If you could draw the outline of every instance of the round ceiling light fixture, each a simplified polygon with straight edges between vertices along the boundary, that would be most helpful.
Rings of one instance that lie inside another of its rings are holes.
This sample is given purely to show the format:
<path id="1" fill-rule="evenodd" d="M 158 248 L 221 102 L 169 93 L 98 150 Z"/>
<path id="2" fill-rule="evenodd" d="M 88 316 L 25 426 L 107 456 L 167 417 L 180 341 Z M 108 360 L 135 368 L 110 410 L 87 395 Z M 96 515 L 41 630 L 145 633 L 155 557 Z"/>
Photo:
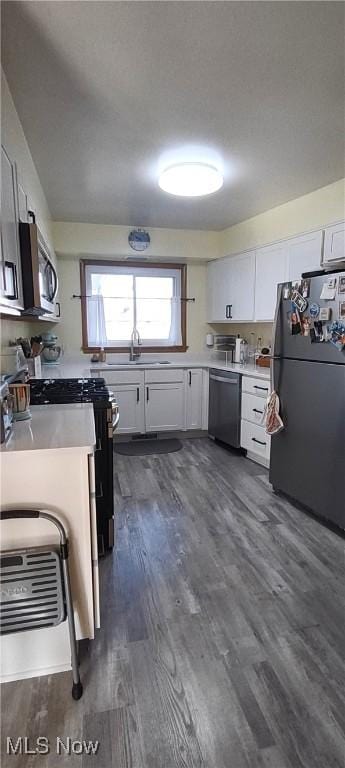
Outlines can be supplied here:
<path id="1" fill-rule="evenodd" d="M 173 195 L 187 197 L 199 197 L 211 194 L 219 190 L 223 185 L 223 175 L 216 167 L 207 163 L 199 162 L 183 162 L 168 166 L 160 175 L 158 183 L 161 189 Z"/>

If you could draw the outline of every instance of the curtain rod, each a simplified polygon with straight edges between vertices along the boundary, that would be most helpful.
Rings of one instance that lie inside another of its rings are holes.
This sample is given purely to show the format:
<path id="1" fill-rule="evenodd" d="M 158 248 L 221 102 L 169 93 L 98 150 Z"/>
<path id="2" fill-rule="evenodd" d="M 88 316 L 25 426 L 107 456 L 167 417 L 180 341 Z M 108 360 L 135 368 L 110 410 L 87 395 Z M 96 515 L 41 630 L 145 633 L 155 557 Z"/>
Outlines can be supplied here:
<path id="1" fill-rule="evenodd" d="M 101 295 L 103 299 L 124 299 L 133 300 L 133 296 L 129 297 L 119 296 L 104 296 L 101 294 L 95 294 L 91 295 L 85 294 L 74 294 L 70 297 L 73 299 L 96 298 Z M 162 300 L 172 301 L 174 300 L 184 302 L 190 302 L 195 303 L 196 299 L 195 298 L 175 297 L 168 298 L 166 297 L 140 297 L 136 300 L 148 300 L 152 301 L 157 300 L 163 301 Z"/>

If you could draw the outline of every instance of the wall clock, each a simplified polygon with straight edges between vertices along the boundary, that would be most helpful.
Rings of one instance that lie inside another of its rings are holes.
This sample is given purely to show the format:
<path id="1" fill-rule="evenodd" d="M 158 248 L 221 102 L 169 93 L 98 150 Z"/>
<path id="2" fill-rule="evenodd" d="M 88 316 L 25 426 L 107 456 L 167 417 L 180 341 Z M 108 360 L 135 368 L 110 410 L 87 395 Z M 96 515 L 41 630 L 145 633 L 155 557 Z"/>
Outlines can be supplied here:
<path id="1" fill-rule="evenodd" d="M 143 229 L 138 228 L 132 230 L 129 234 L 128 238 L 128 242 L 131 248 L 137 252 L 141 252 L 145 251 L 148 247 L 150 243 L 150 236 L 148 232 Z"/>

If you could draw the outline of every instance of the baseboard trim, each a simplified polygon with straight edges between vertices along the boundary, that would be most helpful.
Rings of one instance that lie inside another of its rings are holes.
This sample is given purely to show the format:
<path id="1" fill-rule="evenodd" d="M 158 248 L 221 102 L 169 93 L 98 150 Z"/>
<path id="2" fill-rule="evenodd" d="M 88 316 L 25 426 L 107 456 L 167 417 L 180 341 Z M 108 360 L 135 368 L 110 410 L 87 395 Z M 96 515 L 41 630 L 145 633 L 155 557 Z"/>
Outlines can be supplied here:
<path id="1" fill-rule="evenodd" d="M 0 675 L 0 683 L 3 684 L 24 679 L 34 678 L 49 675 L 60 673 L 60 672 L 71 671 L 71 664 L 65 663 L 66 664 L 55 665 L 48 667 L 37 668 L 26 670 L 21 671 L 17 673 L 5 674 Z"/>
<path id="2" fill-rule="evenodd" d="M 114 439 L 118 442 L 130 442 L 133 440 L 137 441 L 141 439 L 143 440 L 152 439 L 156 439 L 160 440 L 173 438 L 186 439 L 190 439 L 204 437 L 208 437 L 208 432 L 205 430 L 189 430 L 187 431 L 172 431 L 153 433 L 152 434 L 148 433 L 143 434 L 142 436 L 137 434 L 130 434 L 116 435 Z"/>

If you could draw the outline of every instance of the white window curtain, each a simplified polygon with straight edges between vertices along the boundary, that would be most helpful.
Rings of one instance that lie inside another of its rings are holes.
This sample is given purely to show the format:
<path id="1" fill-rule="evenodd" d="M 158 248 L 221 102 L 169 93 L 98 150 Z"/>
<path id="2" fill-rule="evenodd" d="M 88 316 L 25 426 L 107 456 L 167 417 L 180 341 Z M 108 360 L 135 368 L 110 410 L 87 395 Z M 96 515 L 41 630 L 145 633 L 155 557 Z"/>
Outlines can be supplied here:
<path id="1" fill-rule="evenodd" d="M 181 312 L 180 303 L 181 303 L 180 290 L 179 286 L 175 285 L 175 280 L 174 282 L 174 286 L 176 293 L 171 300 L 171 323 L 169 337 L 167 342 L 167 346 L 178 346 L 182 344 Z"/>
<path id="2" fill-rule="evenodd" d="M 104 302 L 103 296 L 99 293 L 96 296 L 87 296 L 87 316 L 88 338 L 89 346 L 93 346 L 103 348 L 107 345 L 107 339 L 106 326 Z"/>

